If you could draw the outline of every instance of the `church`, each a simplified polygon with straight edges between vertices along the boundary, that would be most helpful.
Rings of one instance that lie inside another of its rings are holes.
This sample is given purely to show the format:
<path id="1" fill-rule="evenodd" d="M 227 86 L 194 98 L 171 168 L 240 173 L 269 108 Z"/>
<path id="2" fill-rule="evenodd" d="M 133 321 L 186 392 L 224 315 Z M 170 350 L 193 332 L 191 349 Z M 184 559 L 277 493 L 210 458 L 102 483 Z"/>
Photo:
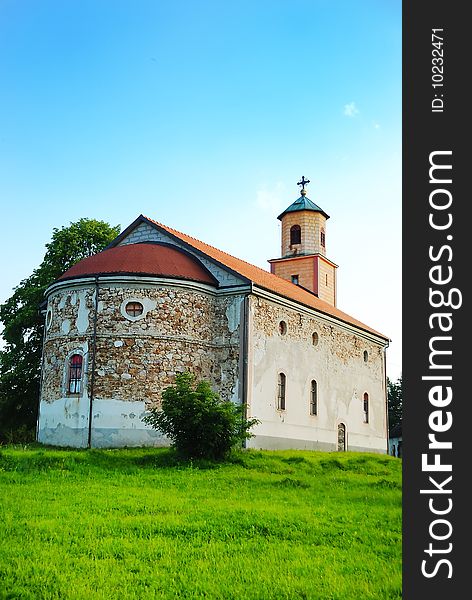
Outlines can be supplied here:
<path id="1" fill-rule="evenodd" d="M 162 390 L 174 383 L 176 372 L 189 371 L 209 382 L 222 398 L 246 405 L 247 415 L 260 421 L 246 447 L 269 449 L 304 449 L 388 453 L 386 366 L 387 337 L 337 308 L 337 265 L 326 255 L 328 214 L 307 197 L 306 180 L 301 178 L 301 196 L 277 217 L 281 222 L 281 257 L 270 259 L 270 272 L 234 257 L 206 243 L 140 214 L 106 249 L 75 264 L 47 289 L 37 441 L 56 446 L 115 448 L 129 446 L 165 446 L 170 442 L 142 420 L 151 406 L 159 405 Z"/>

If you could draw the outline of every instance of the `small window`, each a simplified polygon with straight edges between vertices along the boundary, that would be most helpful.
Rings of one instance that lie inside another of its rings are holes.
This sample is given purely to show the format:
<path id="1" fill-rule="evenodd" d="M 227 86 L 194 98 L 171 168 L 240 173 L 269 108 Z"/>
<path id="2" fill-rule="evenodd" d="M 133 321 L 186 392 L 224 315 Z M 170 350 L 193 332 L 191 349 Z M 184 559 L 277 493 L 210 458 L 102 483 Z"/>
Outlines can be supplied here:
<path id="1" fill-rule="evenodd" d="M 143 312 L 143 306 L 141 303 L 137 302 L 128 302 L 125 307 L 125 310 L 128 315 L 134 317 L 140 316 Z"/>
<path id="2" fill-rule="evenodd" d="M 69 358 L 68 382 L 67 389 L 69 394 L 79 394 L 81 390 L 82 369 L 83 357 L 79 354 L 74 354 Z"/>
<path id="3" fill-rule="evenodd" d="M 317 332 L 313 332 L 312 337 L 312 342 L 313 346 L 317 346 L 319 342 L 319 334 Z"/>
<path id="4" fill-rule="evenodd" d="M 298 225 L 293 225 L 290 230 L 290 245 L 299 244 L 301 244 L 301 227 Z"/>
<path id="5" fill-rule="evenodd" d="M 299 276 L 298 274 L 296 275 L 292 275 L 291 278 L 292 283 L 296 285 L 299 285 Z"/>
<path id="6" fill-rule="evenodd" d="M 321 246 L 324 247 L 325 247 L 325 231 L 323 230 L 321 230 Z"/>
<path id="7" fill-rule="evenodd" d="M 325 285 L 328 286 L 328 274 L 326 274 L 325 277 Z"/>
<path id="8" fill-rule="evenodd" d="M 310 394 L 310 415 L 317 415 L 317 382 L 314 380 L 311 381 Z"/>
<path id="9" fill-rule="evenodd" d="M 284 411 L 285 409 L 286 386 L 286 377 L 284 373 L 279 373 L 278 380 L 277 406 L 277 410 Z"/>
<path id="10" fill-rule="evenodd" d="M 49 329 L 51 325 L 52 321 L 52 311 L 53 310 L 49 309 L 46 314 L 46 328 Z"/>
<path id="11" fill-rule="evenodd" d="M 368 393 L 364 393 L 363 400 L 364 423 L 368 423 L 369 421 L 369 398 Z"/>
<path id="12" fill-rule="evenodd" d="M 285 335 L 287 331 L 287 325 L 285 321 L 280 321 L 279 326 L 279 331 L 281 335 Z"/>
<path id="13" fill-rule="evenodd" d="M 368 361 L 368 352 L 365 350 L 363 354 L 363 359 L 366 364 Z"/>

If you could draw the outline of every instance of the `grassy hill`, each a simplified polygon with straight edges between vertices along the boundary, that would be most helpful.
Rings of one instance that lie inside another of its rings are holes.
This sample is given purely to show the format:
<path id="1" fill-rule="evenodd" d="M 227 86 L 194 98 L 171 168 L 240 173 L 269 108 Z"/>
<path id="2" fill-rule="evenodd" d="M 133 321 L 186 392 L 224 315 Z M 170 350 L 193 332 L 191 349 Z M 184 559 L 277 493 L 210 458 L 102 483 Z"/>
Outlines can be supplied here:
<path id="1" fill-rule="evenodd" d="M 300 599 L 335 600 L 377 600 L 401 598 L 401 461 L 391 457 L 360 453 L 332 453 L 289 451 L 250 451 L 237 454 L 228 464 L 180 463 L 170 449 L 64 450 L 36 447 L 0 449 L 0 599 L 50 599 L 197 599 L 293 600 Z"/>

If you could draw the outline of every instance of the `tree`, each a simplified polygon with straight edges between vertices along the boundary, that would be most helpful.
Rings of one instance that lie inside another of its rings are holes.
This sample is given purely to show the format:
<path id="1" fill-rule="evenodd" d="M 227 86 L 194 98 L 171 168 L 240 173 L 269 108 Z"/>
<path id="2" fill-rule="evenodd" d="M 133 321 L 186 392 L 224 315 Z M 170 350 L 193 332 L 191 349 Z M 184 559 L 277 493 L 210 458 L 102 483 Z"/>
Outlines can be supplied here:
<path id="1" fill-rule="evenodd" d="M 393 382 L 387 377 L 387 387 L 388 409 L 389 430 L 391 430 L 396 426 L 402 424 L 402 377 L 400 376 L 396 382 Z"/>
<path id="2" fill-rule="evenodd" d="M 43 334 L 43 318 L 39 309 L 40 305 L 44 300 L 44 292 L 60 275 L 78 261 L 100 251 L 112 241 L 119 233 L 119 226 L 113 227 L 102 221 L 84 218 L 66 227 L 53 229 L 52 239 L 46 246 L 46 253 L 39 267 L 27 278 L 20 282 L 9 299 L 0 306 L 0 320 L 3 324 L 2 336 L 6 345 L 0 352 L 0 441 L 4 441 L 13 437 L 30 436 L 36 423 L 39 392 L 40 369 Z"/>
<path id="3" fill-rule="evenodd" d="M 178 373 L 176 377 L 174 386 L 167 387 L 162 394 L 162 406 L 153 408 L 143 420 L 166 435 L 180 454 L 188 458 L 206 458 L 217 460 L 224 458 L 233 448 L 252 436 L 249 429 L 260 421 L 256 419 L 246 419 L 244 415 L 244 406 L 228 401 L 223 401 L 217 393 L 213 392 L 209 383 L 204 380 L 197 382 L 191 373 Z"/>

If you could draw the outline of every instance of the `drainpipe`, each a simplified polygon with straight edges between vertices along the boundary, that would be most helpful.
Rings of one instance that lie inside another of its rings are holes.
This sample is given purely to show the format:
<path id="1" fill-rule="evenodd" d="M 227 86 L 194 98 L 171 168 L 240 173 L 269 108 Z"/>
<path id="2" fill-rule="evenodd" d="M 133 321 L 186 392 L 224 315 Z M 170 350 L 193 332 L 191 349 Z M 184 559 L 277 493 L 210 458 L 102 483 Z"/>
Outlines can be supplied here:
<path id="1" fill-rule="evenodd" d="M 385 392 L 386 414 L 386 421 L 387 443 L 387 456 L 389 453 L 389 428 L 388 405 L 388 388 L 387 384 L 386 363 L 386 352 L 389 345 L 388 341 L 384 348 L 384 378 Z"/>
<path id="2" fill-rule="evenodd" d="M 248 361 L 249 339 L 248 341 L 249 333 L 249 294 L 244 296 L 243 306 L 243 310 L 242 347 L 243 356 L 242 369 L 242 392 L 241 397 L 243 405 L 245 406 L 243 414 L 243 419 L 247 419 L 248 413 L 247 400 L 248 402 Z M 243 440 L 242 447 L 246 448 L 247 440 Z"/>
<path id="3" fill-rule="evenodd" d="M 93 326 L 92 349 L 92 360 L 91 369 L 90 390 L 89 414 L 88 431 L 88 448 L 92 448 L 92 429 L 93 407 L 94 390 L 95 380 L 96 352 L 97 325 L 98 315 L 98 295 L 99 291 L 98 276 L 95 276 L 95 298 L 94 317 Z"/>

